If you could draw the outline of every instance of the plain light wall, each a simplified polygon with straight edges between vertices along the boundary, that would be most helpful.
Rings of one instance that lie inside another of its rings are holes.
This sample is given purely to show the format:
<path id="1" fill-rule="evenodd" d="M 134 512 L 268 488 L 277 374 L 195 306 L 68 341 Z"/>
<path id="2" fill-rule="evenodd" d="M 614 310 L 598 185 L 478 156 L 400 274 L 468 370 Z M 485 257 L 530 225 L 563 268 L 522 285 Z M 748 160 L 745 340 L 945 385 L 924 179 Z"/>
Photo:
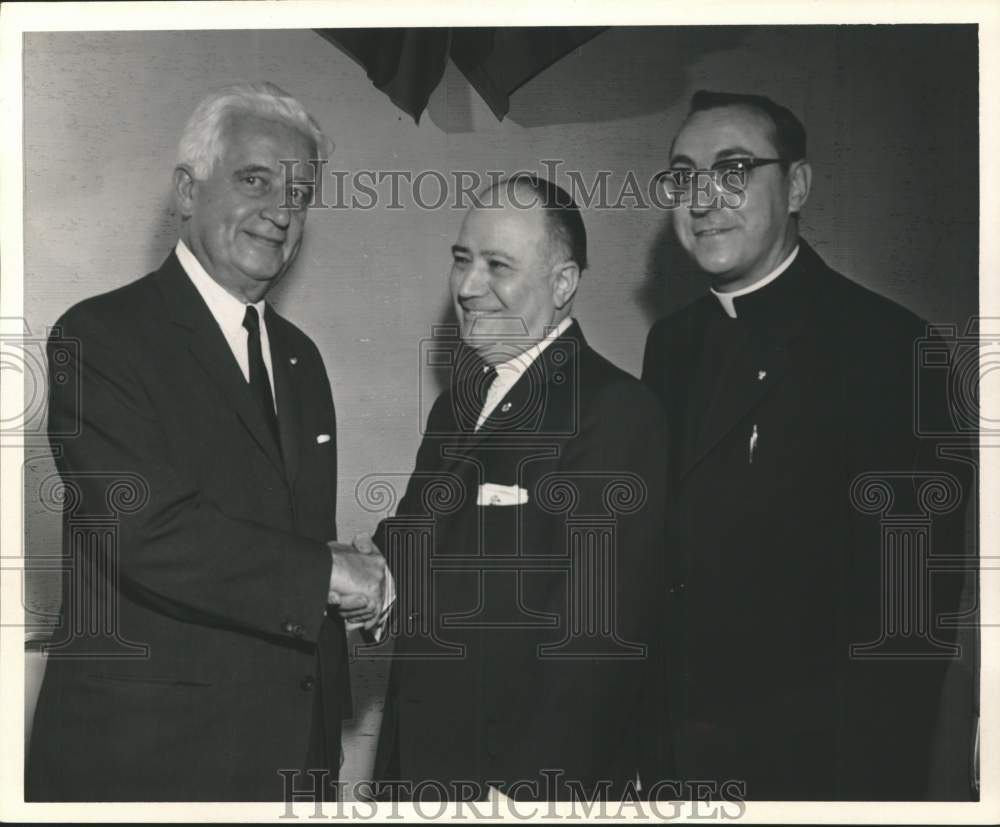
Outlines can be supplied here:
<path id="1" fill-rule="evenodd" d="M 964 325 L 978 308 L 977 40 L 975 27 L 838 26 L 608 29 L 514 93 L 510 115 L 499 123 L 452 65 L 418 125 L 375 89 L 355 62 L 310 30 L 163 32 L 30 33 L 24 38 L 25 314 L 31 333 L 41 336 L 72 303 L 131 281 L 161 264 L 177 237 L 168 189 L 180 130 L 197 101 L 212 88 L 242 80 L 269 79 L 300 98 L 337 144 L 331 170 L 490 171 L 538 170 L 543 159 L 558 160 L 589 182 L 606 169 L 613 201 L 630 170 L 642 185 L 667 164 L 670 140 L 682 121 L 691 93 L 699 88 L 767 94 L 792 108 L 807 125 L 814 181 L 801 232 L 833 267 L 934 321 Z M 271 296 L 278 309 L 312 336 L 324 357 L 338 408 L 341 483 L 337 509 L 342 537 L 373 528 L 378 516 L 360 507 L 354 489 L 370 473 L 410 473 L 424 416 L 441 380 L 420 364 L 420 342 L 450 316 L 446 274 L 463 211 L 417 209 L 405 195 L 406 209 L 314 209 L 308 217 L 305 242 L 293 271 Z M 628 371 L 639 373 L 646 331 L 655 319 L 706 289 L 679 254 L 663 210 L 624 208 L 585 210 L 591 266 L 584 276 L 574 311 L 592 345 Z M 386 665 L 357 662 L 354 671 L 357 716 L 345 735 L 345 780 L 368 777 L 380 718 Z M 40 483 L 53 469 L 42 448 L 27 458 L 25 473 L 29 555 L 58 555 L 59 517 L 38 495 Z M 51 613 L 58 605 L 56 575 L 41 574 L 28 581 L 28 608 Z"/>

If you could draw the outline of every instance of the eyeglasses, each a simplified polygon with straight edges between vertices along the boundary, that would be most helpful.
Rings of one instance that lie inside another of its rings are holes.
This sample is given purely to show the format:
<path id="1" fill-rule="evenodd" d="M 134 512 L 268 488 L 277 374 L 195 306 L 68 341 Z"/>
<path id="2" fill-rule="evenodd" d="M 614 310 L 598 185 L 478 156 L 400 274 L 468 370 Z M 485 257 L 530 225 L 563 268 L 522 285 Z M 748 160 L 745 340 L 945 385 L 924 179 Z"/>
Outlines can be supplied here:
<path id="1" fill-rule="evenodd" d="M 785 162 L 783 158 L 728 158 L 717 162 L 707 169 L 675 167 L 661 171 L 656 177 L 659 186 L 673 203 L 689 201 L 694 197 L 703 196 L 698 201 L 698 206 L 718 207 L 719 203 L 708 187 L 709 181 L 718 190 L 722 191 L 725 206 L 737 207 L 742 205 L 742 195 L 746 189 L 749 173 L 759 167 Z M 735 203 L 730 203 L 726 195 L 739 196 Z M 711 199 L 706 203 L 702 203 L 703 198 Z"/>

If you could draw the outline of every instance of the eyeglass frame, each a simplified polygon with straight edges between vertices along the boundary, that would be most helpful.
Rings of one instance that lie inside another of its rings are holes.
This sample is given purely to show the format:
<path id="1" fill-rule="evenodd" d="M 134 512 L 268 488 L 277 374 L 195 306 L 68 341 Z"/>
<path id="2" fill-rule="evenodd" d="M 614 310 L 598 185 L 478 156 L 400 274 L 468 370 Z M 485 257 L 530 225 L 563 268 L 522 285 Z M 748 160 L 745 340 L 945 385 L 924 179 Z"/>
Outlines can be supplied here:
<path id="1" fill-rule="evenodd" d="M 674 186 L 682 191 L 678 194 L 683 196 L 686 192 L 690 201 L 695 180 L 703 176 L 708 177 L 716 188 L 724 190 L 728 194 L 742 196 L 746 188 L 749 173 L 756 168 L 773 164 L 789 164 L 788 158 L 731 157 L 718 161 L 709 168 L 678 168 L 674 167 L 662 170 L 656 174 L 655 180 L 660 183 L 669 178 Z M 679 182 L 674 176 L 684 173 L 692 176 L 685 182 Z M 732 165 L 743 165 L 743 169 L 734 169 Z M 727 205 L 733 207 L 742 206 L 741 200 L 740 203 Z M 737 182 L 731 181 L 731 176 L 738 176 Z M 720 180 L 724 174 L 726 179 Z"/>

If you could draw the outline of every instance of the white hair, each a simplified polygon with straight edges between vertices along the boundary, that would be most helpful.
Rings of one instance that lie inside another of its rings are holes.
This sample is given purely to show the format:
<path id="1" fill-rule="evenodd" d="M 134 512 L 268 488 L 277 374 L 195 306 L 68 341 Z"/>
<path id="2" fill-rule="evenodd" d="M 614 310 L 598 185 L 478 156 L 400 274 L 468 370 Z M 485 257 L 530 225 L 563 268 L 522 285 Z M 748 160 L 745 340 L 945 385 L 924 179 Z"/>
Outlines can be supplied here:
<path id="1" fill-rule="evenodd" d="M 317 159 L 325 159 L 333 150 L 333 143 L 323 132 L 318 124 L 297 100 L 279 87 L 269 82 L 235 84 L 213 92 L 200 101 L 186 124 L 178 146 L 178 163 L 190 167 L 196 179 L 203 180 L 210 177 L 215 164 L 224 152 L 223 134 L 228 118 L 237 114 L 248 114 L 281 122 L 298 131 L 310 140 L 315 147 Z"/>

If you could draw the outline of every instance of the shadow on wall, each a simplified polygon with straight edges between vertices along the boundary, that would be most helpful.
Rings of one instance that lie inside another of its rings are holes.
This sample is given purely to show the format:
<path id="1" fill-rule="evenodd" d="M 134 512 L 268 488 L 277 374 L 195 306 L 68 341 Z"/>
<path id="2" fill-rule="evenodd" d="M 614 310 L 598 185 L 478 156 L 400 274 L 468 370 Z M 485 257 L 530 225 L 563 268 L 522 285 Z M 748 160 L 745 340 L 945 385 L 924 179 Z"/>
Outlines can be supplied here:
<path id="1" fill-rule="evenodd" d="M 432 390 L 432 400 L 437 398 L 439 394 L 447 388 L 453 374 L 452 366 L 426 364 L 422 366 L 429 376 L 428 388 Z M 454 326 L 457 332 L 458 322 L 450 296 L 444 299 L 434 324 L 440 326 Z M 421 413 L 425 416 L 429 412 L 429 407 Z"/>
<path id="2" fill-rule="evenodd" d="M 146 260 L 150 269 L 158 267 L 174 247 L 179 237 L 180 227 L 180 218 L 175 205 L 172 192 L 168 183 L 163 189 L 158 208 L 153 214 L 154 221 L 152 226 L 146 234 Z"/>
<path id="3" fill-rule="evenodd" d="M 704 293 L 708 287 L 706 277 L 698 270 L 677 240 L 670 218 L 661 225 L 647 255 L 645 280 L 635 292 L 635 300 L 650 324 L 680 309 Z"/>

